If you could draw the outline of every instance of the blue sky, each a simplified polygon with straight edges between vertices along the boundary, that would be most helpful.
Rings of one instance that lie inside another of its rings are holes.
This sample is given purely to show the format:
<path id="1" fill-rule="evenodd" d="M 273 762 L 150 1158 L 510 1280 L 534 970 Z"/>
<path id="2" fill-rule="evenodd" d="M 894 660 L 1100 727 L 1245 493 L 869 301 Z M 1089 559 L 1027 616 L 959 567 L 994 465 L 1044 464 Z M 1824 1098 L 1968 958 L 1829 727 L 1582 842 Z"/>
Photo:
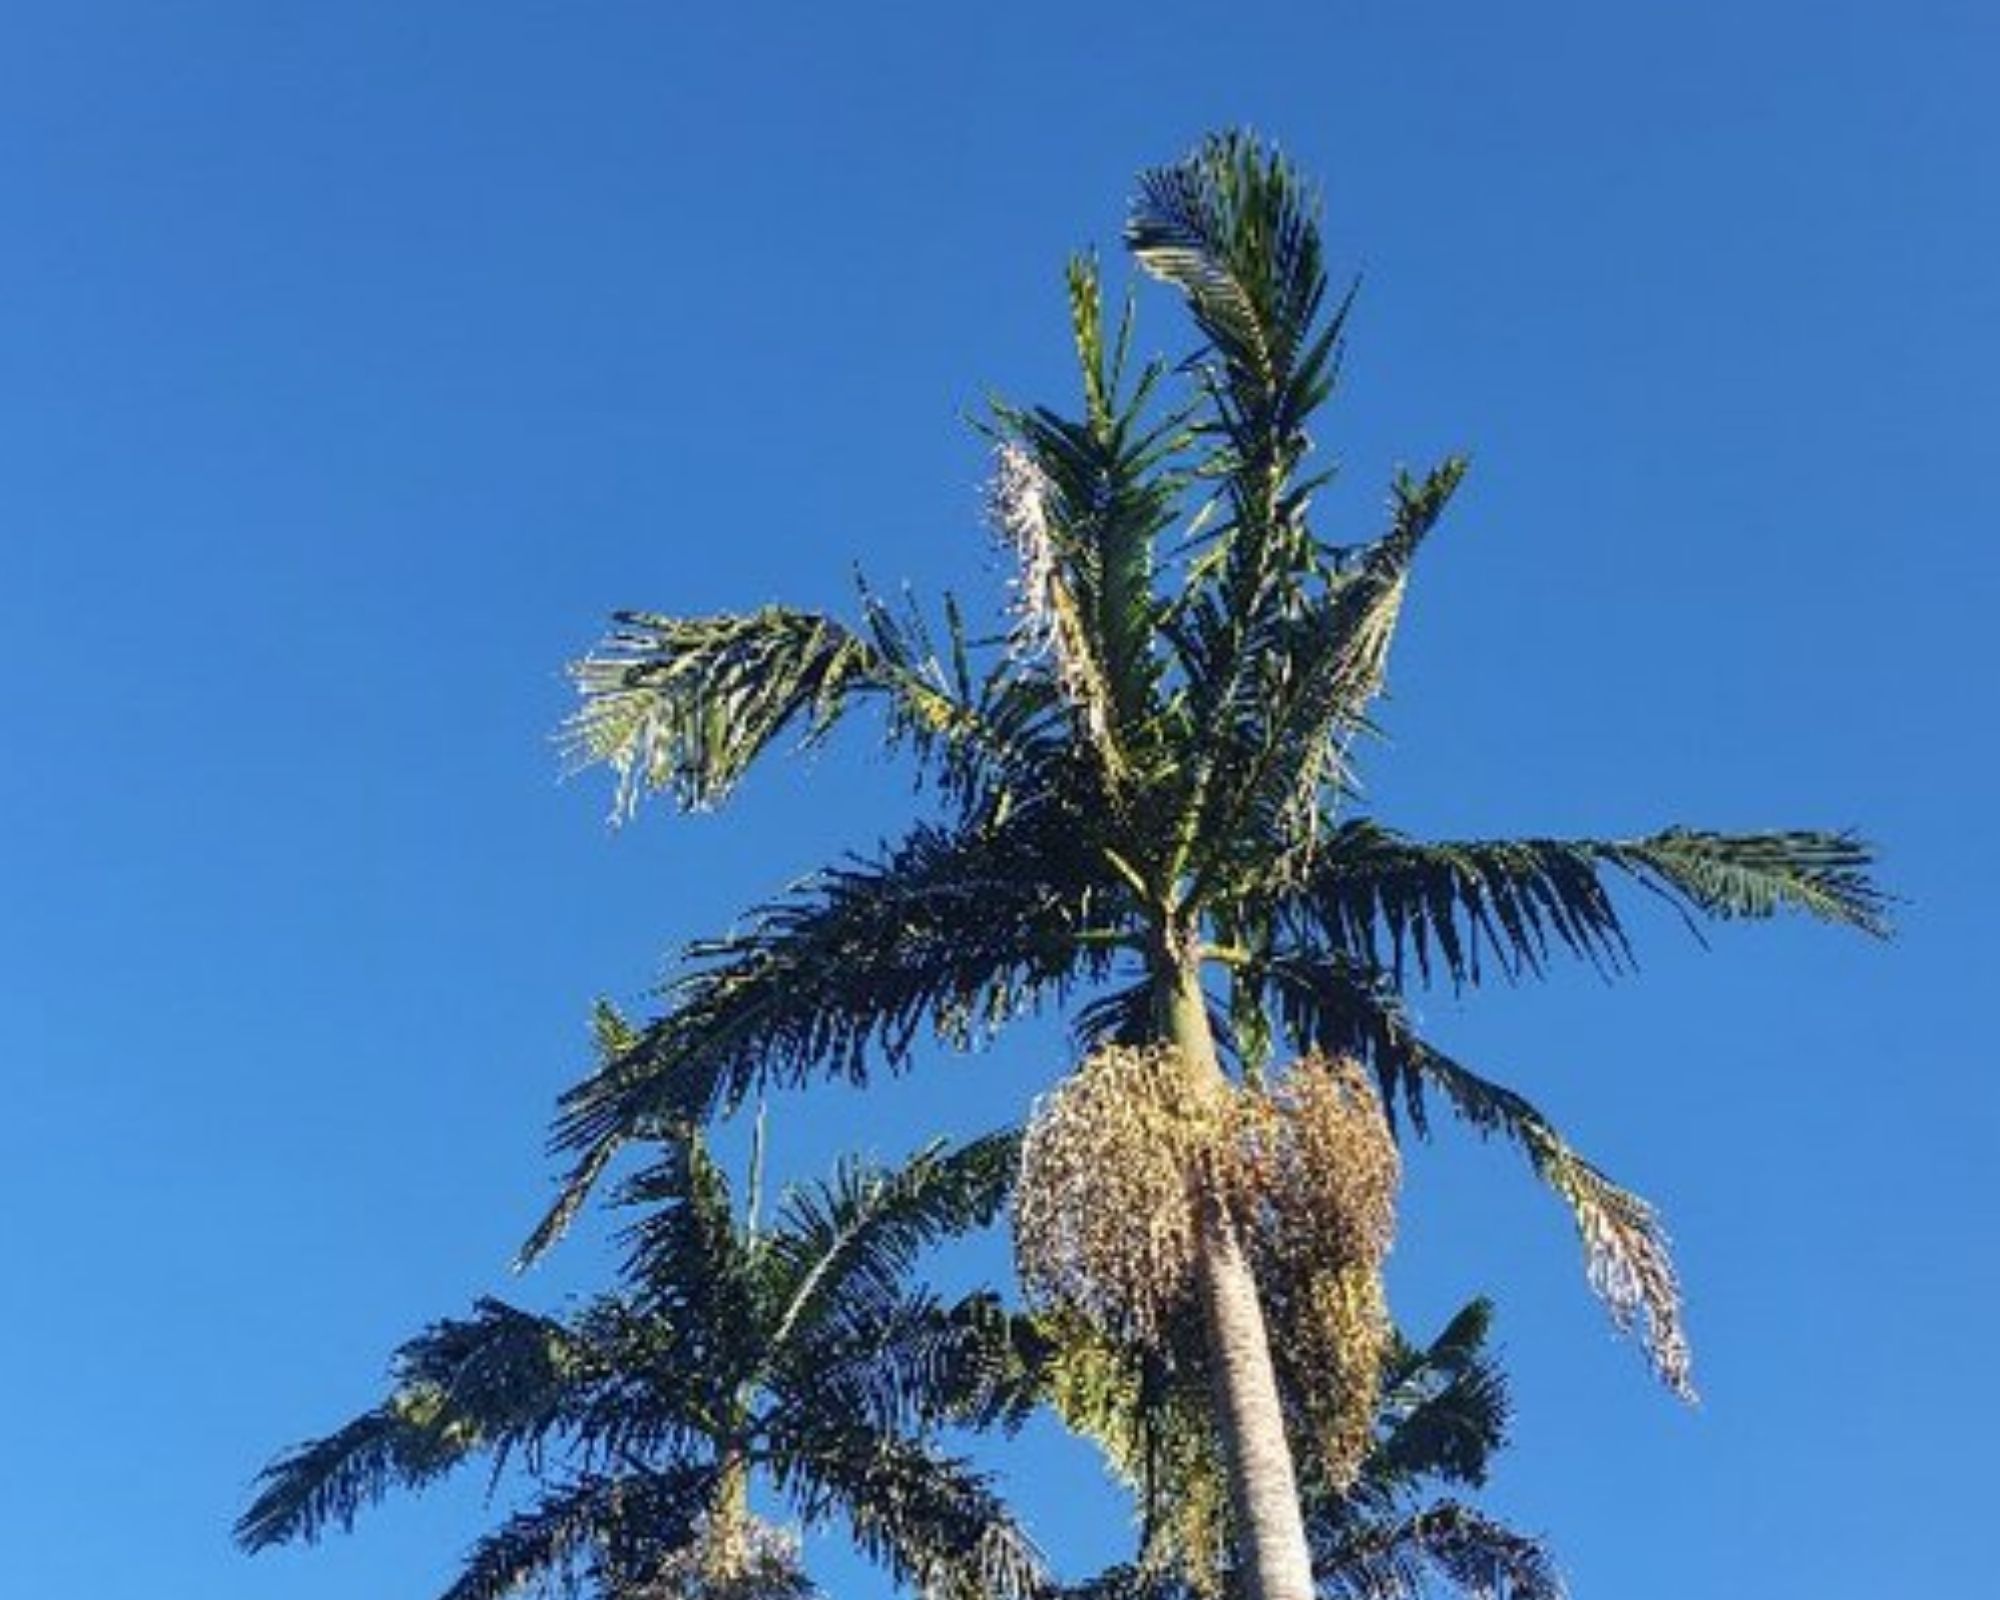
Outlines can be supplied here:
<path id="1" fill-rule="evenodd" d="M 1320 434 L 1348 471 L 1327 516 L 1365 537 L 1393 465 L 1469 449 L 1474 475 L 1417 579 L 1371 785 L 1380 815 L 1430 833 L 1637 832 L 1668 823 L 1862 826 L 1906 905 L 1892 946 L 1805 927 L 1722 929 L 1706 953 L 1642 906 L 1643 976 L 1424 1002 L 1429 1025 L 1470 1061 L 1531 1089 L 1604 1164 L 1663 1203 L 1680 1245 L 1706 1404 L 1678 1409 L 1590 1302 L 1564 1219 L 1508 1157 L 1450 1132 L 1414 1155 L 1392 1293 L 1419 1330 L 1476 1291 L 1495 1296 L 1521 1418 L 1493 1500 L 1556 1545 L 1578 1596 L 1966 1594 L 1982 1586 L 1986 1329 L 2000 1310 L 1986 1160 L 1998 1129 L 1986 1024 L 1995 559 L 1996 25 L 1976 4 L 1370 5 L 847 7 L 119 5 L 79 0 L 8 15 L 0 74 L 0 882 L 0 1200 L 18 1236 L 0 1331 L 12 1447 L 0 1459 L 0 1589 L 57 1599 L 433 1594 L 483 1517 L 476 1490 L 392 1509 L 319 1551 L 240 1558 L 226 1533 L 262 1460 L 369 1403 L 396 1341 L 487 1290 L 550 1304 L 603 1271 L 590 1238 L 523 1284 L 504 1271 L 552 1176 L 540 1146 L 552 1096 L 582 1068 L 590 998 L 640 999 L 670 950 L 836 850 L 893 832 L 911 797 L 857 742 L 756 780 L 726 816 L 605 831 L 600 783 L 557 784 L 548 734 L 566 707 L 561 671 L 617 604 L 687 611 L 846 599 L 850 569 L 991 598 L 995 563 L 976 521 L 981 396 L 1068 397 L 1059 266 L 1072 246 L 1115 243 L 1131 175 L 1220 125 L 1255 123 L 1325 181 L 1333 253 L 1365 274 L 1346 397 Z M 1047 1028 L 863 1100 L 834 1091 L 774 1107 L 775 1153 L 794 1168 L 1012 1115 L 1065 1061 Z M 1115 1550 L 1120 1515 L 1085 1458 L 1040 1434 L 1008 1457 L 1052 1549 Z M 1177 353 L 1186 333 L 1160 295 L 1143 304 L 1141 346 Z M 882 1585 L 835 1561 L 844 1596 Z"/>

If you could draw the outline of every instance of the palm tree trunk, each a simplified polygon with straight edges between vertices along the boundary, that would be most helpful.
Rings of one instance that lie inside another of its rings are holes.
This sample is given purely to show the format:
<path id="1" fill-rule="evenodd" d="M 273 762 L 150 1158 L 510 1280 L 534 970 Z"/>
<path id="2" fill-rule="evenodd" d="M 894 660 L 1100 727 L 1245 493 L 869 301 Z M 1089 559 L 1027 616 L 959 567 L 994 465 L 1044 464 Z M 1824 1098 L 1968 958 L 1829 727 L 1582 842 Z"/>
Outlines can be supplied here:
<path id="1" fill-rule="evenodd" d="M 742 1446 L 732 1443 L 723 1452 L 711 1517 L 709 1557 L 715 1576 L 729 1582 L 740 1579 L 746 1569 L 749 1547 L 749 1466 Z"/>
<path id="2" fill-rule="evenodd" d="M 1216 1426 L 1220 1435 L 1240 1541 L 1245 1593 L 1252 1600 L 1313 1600 L 1312 1573 L 1299 1497 L 1256 1280 L 1232 1219 L 1220 1206 L 1207 1207 L 1196 1272 L 1207 1341 Z M 1173 956 L 1165 987 L 1168 1029 L 1186 1068 L 1203 1091 L 1224 1081 L 1194 961 Z"/>

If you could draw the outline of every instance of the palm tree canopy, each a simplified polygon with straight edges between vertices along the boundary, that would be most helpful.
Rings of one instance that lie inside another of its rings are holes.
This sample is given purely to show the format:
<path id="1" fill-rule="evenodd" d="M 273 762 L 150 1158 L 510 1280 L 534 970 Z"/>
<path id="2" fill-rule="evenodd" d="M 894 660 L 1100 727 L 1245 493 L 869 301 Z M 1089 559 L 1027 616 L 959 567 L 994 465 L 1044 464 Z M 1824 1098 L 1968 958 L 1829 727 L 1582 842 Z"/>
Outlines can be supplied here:
<path id="1" fill-rule="evenodd" d="M 1353 295 L 1328 277 L 1312 193 L 1278 154 L 1237 133 L 1142 177 L 1125 238 L 1138 267 L 1176 290 L 1199 339 L 1183 362 L 1136 361 L 1132 301 L 1108 318 L 1096 263 L 1072 261 L 1067 290 L 1083 392 L 1078 411 L 998 405 L 990 521 L 1016 560 L 1011 609 L 998 632 L 976 633 L 950 597 L 932 613 L 863 590 L 855 621 L 785 608 L 708 619 L 621 613 L 607 644 L 575 669 L 582 704 L 565 732 L 570 759 L 612 768 L 620 817 L 650 792 L 688 808 L 721 803 L 759 756 L 790 735 L 810 744 L 863 706 L 936 785 L 940 809 L 898 841 L 830 868 L 756 910 L 735 934 L 690 946 L 654 1020 L 563 1099 L 554 1139 L 575 1162 L 561 1200 L 528 1249 L 545 1247 L 620 1146 L 774 1086 L 902 1068 L 926 1035 L 961 1045 L 1025 1010 L 1092 993 L 1077 1020 L 1086 1038 L 1146 1036 L 1164 963 L 1209 969 L 1224 1043 L 1245 1075 L 1258 1074 L 1275 1046 L 1358 1057 L 1419 1132 L 1432 1098 L 1516 1145 L 1575 1214 L 1593 1280 L 1675 1389 L 1690 1382 L 1672 1270 L 1652 1211 L 1575 1152 L 1538 1108 L 1429 1047 L 1404 1009 L 1413 987 L 1538 977 L 1563 956 L 1617 972 L 1632 962 L 1621 884 L 1663 901 L 1689 921 L 1765 918 L 1787 910 L 1878 934 L 1886 925 L 1867 846 L 1846 832 L 1661 830 L 1606 839 L 1416 841 L 1359 812 L 1353 774 L 1414 560 L 1437 527 L 1466 468 L 1459 458 L 1393 481 L 1386 527 L 1356 543 L 1322 533 L 1308 427 L 1337 386 Z"/>
<path id="2" fill-rule="evenodd" d="M 469 1316 L 436 1323 L 397 1352 L 389 1397 L 343 1427 L 274 1460 L 235 1533 L 252 1550 L 351 1527 L 359 1511 L 398 1489 L 419 1489 L 478 1457 L 496 1474 L 518 1466 L 535 1485 L 529 1501 L 473 1547 L 446 1600 L 493 1600 L 527 1587 L 620 1600 L 812 1594 L 790 1536 L 747 1513 L 746 1486 L 756 1476 L 806 1524 L 844 1524 L 862 1550 L 899 1579 L 941 1596 L 1023 1596 L 1044 1585 L 1041 1559 L 980 1472 L 933 1442 L 939 1423 L 1010 1421 L 1026 1401 L 1000 1382 L 1013 1363 L 1008 1322 L 988 1293 L 946 1304 L 911 1282 L 912 1265 L 931 1244 L 991 1220 L 1011 1178 L 1016 1140 L 1008 1134 L 926 1151 L 895 1171 L 849 1161 L 827 1180 L 788 1191 L 768 1225 L 737 1220 L 727 1179 L 696 1134 L 683 1128 L 617 1196 L 634 1211 L 620 1287 L 558 1317 L 482 1299 Z"/>

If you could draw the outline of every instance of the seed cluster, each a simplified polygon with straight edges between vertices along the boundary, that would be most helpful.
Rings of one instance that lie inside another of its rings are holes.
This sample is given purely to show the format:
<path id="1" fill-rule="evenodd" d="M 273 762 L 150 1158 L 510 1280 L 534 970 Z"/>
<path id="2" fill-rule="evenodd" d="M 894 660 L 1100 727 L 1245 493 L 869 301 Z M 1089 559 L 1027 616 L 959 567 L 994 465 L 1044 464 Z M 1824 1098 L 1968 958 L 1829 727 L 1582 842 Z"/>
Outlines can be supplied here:
<path id="1" fill-rule="evenodd" d="M 1199 1081 L 1170 1048 L 1113 1046 L 1097 1051 L 1037 1107 L 1025 1138 L 1014 1215 L 1016 1253 L 1024 1287 L 1036 1303 L 1078 1312 L 1116 1338 L 1157 1350 L 1192 1297 L 1203 1203 L 1219 1200 L 1246 1241 L 1268 1317 L 1289 1411 L 1314 1440 L 1321 1469 L 1336 1484 L 1349 1479 L 1367 1445 L 1389 1327 L 1379 1274 L 1392 1237 L 1399 1163 L 1383 1112 L 1364 1073 L 1351 1062 L 1307 1058 L 1269 1092 Z"/>

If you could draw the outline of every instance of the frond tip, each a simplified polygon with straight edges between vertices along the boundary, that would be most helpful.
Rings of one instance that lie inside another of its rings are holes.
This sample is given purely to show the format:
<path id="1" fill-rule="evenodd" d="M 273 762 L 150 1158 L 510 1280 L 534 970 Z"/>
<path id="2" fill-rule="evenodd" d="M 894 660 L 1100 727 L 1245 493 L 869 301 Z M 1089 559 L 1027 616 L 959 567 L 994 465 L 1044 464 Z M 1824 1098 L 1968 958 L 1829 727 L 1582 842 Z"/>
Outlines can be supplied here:
<path id="1" fill-rule="evenodd" d="M 1692 1402 L 1691 1350 L 1684 1326 L 1680 1289 L 1665 1232 L 1655 1209 L 1644 1199 L 1618 1185 L 1569 1146 L 1545 1116 L 1522 1096 L 1484 1079 L 1437 1052 L 1423 1048 L 1417 1059 L 1418 1071 L 1448 1098 L 1457 1112 L 1482 1133 L 1498 1133 L 1517 1143 L 1535 1171 L 1571 1209 L 1584 1250 L 1587 1276 L 1620 1330 L 1640 1338 L 1657 1376 L 1682 1399 Z"/>

